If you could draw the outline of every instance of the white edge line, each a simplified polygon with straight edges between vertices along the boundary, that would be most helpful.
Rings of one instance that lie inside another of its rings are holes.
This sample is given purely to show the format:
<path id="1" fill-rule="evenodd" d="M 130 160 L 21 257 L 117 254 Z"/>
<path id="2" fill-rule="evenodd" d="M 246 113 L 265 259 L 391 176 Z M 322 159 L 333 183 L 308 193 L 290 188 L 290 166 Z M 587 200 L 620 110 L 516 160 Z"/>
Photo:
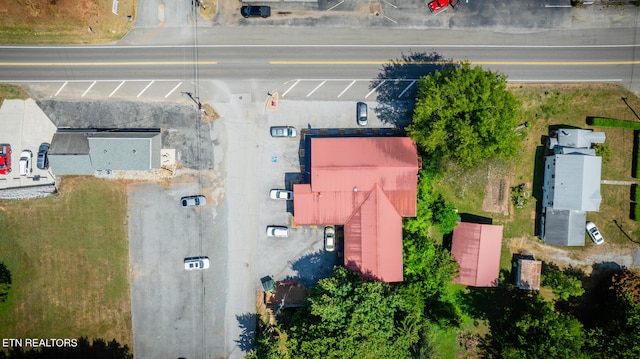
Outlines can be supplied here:
<path id="1" fill-rule="evenodd" d="M 366 96 L 365 94 L 365 98 L 367 98 L 381 86 L 386 80 L 382 80 L 377 86 L 368 93 L 367 94 Z"/>
<path id="2" fill-rule="evenodd" d="M 319 85 L 314 88 L 311 92 L 306 95 L 306 97 L 310 97 L 313 93 L 326 83 L 328 81 L 322 81 Z"/>
<path id="3" fill-rule="evenodd" d="M 285 97 L 287 93 L 293 89 L 300 81 L 301 80 L 297 80 L 293 83 L 294 84 L 290 86 L 289 89 L 286 90 L 282 95 L 282 97 Z"/>
<path id="4" fill-rule="evenodd" d="M 110 93 L 109 98 L 110 98 L 115 94 L 120 87 L 124 85 L 125 81 L 123 81 Z"/>
<path id="5" fill-rule="evenodd" d="M 351 87 L 356 83 L 356 80 L 353 80 L 337 97 L 339 98 Z"/>
<path id="6" fill-rule="evenodd" d="M 93 82 L 85 91 L 81 96 L 82 97 L 84 97 L 91 89 L 97 82 L 98 81 L 93 81 Z"/>
<path id="7" fill-rule="evenodd" d="M 164 98 L 166 98 L 172 94 L 177 88 L 178 90 L 178 87 L 182 85 L 182 82 L 181 82 L 177 84 L 171 91 L 166 94 Z"/>
<path id="8" fill-rule="evenodd" d="M 416 81 L 412 81 L 398 96 L 398 98 L 402 97 L 409 89 L 411 87 L 415 84 Z"/>
<path id="9" fill-rule="evenodd" d="M 155 81 L 152 80 L 136 97 L 138 98 L 152 85 Z"/>
<path id="10" fill-rule="evenodd" d="M 58 95 L 68 83 L 68 81 L 65 81 L 64 83 L 55 94 L 54 97 L 57 97 Z"/>

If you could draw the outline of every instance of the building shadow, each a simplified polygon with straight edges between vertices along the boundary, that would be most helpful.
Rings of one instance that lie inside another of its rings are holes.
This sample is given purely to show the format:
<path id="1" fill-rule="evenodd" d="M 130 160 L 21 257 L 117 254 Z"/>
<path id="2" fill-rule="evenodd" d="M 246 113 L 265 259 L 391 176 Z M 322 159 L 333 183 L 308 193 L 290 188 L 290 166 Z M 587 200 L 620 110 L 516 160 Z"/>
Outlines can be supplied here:
<path id="1" fill-rule="evenodd" d="M 339 264 L 338 252 L 341 251 L 341 247 L 342 240 L 336 240 L 336 248 L 333 252 L 329 252 L 322 250 L 307 254 L 295 260 L 291 265 L 291 269 L 297 273 L 295 276 L 288 276 L 281 281 L 286 281 L 297 280 L 309 288 L 315 286 L 320 279 L 327 278 L 332 275 L 334 266 Z"/>

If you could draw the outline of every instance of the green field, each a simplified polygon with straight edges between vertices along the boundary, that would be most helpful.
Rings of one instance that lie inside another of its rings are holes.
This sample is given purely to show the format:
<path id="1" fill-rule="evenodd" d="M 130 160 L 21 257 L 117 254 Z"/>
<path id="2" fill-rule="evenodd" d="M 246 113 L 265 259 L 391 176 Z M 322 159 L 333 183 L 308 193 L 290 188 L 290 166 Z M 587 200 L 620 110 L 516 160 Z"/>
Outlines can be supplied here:
<path id="1" fill-rule="evenodd" d="M 92 177 L 72 177 L 63 179 L 58 194 L 39 199 L 0 201 L 0 259 L 11 272 L 13 284 L 6 303 L 0 304 L 0 338 L 73 338 L 80 337 L 112 339 L 132 347 L 132 335 L 128 272 L 127 203 L 125 186 L 119 182 L 96 179 Z"/>

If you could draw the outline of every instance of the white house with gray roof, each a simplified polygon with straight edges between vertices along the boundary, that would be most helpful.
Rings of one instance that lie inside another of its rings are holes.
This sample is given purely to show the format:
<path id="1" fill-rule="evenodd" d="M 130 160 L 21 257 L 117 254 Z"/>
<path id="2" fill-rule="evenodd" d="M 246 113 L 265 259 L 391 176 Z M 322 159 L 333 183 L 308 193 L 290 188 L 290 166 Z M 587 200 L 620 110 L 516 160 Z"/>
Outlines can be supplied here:
<path id="1" fill-rule="evenodd" d="M 56 175 L 93 175 L 99 171 L 124 170 L 150 170 L 160 168 L 161 156 L 161 136 L 160 129 L 129 129 L 125 130 L 111 129 L 61 129 L 54 134 L 48 156 L 51 170 Z"/>
<path id="2" fill-rule="evenodd" d="M 601 202 L 600 183 L 602 168 L 602 158 L 595 155 L 595 150 L 591 148 L 593 143 L 603 143 L 605 139 L 605 133 L 579 129 L 558 129 L 555 137 L 551 137 L 549 141 L 549 149 L 553 150 L 553 154 L 545 157 L 545 161 L 542 204 L 543 208 L 541 224 L 541 237 L 546 243 L 571 246 L 584 246 L 586 211 L 598 211 Z"/>

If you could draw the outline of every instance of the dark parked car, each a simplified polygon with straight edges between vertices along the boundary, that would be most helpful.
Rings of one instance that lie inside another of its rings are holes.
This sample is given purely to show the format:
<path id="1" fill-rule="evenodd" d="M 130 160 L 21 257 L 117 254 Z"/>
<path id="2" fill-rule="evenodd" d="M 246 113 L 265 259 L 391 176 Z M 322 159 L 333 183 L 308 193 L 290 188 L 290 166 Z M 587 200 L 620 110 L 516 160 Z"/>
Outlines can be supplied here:
<path id="1" fill-rule="evenodd" d="M 49 167 L 48 156 L 48 151 L 50 147 L 50 143 L 42 143 L 39 148 L 38 152 L 37 163 L 37 168 L 40 169 L 46 169 Z"/>
<path id="2" fill-rule="evenodd" d="M 246 18 L 253 17 L 259 17 L 266 18 L 270 16 L 271 11 L 269 6 L 242 6 L 241 8 L 241 12 L 242 16 Z"/>

